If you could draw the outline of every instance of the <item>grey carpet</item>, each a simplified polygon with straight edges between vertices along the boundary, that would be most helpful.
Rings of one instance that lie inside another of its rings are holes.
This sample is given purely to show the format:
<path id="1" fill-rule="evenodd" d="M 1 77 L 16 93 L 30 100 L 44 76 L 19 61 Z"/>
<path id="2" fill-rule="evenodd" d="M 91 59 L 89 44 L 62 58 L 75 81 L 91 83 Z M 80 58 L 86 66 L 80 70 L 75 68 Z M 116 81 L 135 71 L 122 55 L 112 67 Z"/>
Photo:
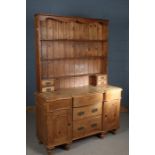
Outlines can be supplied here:
<path id="1" fill-rule="evenodd" d="M 116 135 L 108 134 L 106 135 L 104 139 L 99 139 L 98 137 L 94 136 L 89 137 L 81 140 L 75 141 L 71 144 L 71 147 L 69 151 L 66 151 L 59 147 L 54 149 L 53 152 L 54 155 L 128 155 L 129 153 L 129 128 L 128 123 L 129 125 L 129 120 L 128 113 L 121 113 L 121 126 Z M 38 144 L 38 143 L 35 132 L 35 114 L 33 113 L 27 113 L 27 122 L 26 120 L 27 126 L 27 153 L 25 154 L 30 155 L 47 155 L 46 151 L 43 145 Z"/>

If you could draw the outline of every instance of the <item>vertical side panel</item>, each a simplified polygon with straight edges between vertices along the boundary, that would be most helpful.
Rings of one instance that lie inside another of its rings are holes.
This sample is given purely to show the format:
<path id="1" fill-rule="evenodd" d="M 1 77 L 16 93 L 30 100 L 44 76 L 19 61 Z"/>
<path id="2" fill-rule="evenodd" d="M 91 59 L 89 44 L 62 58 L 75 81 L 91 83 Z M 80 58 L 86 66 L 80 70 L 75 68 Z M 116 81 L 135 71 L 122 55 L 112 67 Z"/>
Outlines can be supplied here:
<path id="1" fill-rule="evenodd" d="M 40 21 L 38 16 L 35 16 L 35 39 L 36 43 L 35 41 L 36 49 L 36 53 L 35 51 L 36 55 L 36 63 L 35 61 L 36 65 L 36 81 L 37 91 L 41 92 L 41 66 L 40 59 L 41 55 L 40 57 L 41 53 L 41 48 L 40 37 L 41 39 L 40 32 Z"/>

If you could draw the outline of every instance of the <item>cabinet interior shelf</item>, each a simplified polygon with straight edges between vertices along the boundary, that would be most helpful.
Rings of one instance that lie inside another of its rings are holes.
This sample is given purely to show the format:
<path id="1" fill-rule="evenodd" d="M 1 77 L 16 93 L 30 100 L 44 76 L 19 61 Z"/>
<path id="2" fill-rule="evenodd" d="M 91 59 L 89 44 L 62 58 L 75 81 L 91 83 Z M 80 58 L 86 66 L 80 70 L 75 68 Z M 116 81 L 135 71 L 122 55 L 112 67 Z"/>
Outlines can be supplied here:
<path id="1" fill-rule="evenodd" d="M 87 56 L 83 57 L 69 57 L 59 58 L 45 59 L 41 59 L 41 61 L 51 61 L 62 60 L 66 61 L 64 60 L 68 60 L 81 59 L 98 59 L 96 58 L 101 59 L 103 59 L 107 57 L 105 56 Z"/>
<path id="2" fill-rule="evenodd" d="M 52 79 L 61 79 L 75 77 L 88 76 L 99 74 L 102 74 L 102 72 L 97 72 L 99 73 L 95 73 L 81 74 L 71 75 L 57 76 L 50 77 L 44 78 L 41 79 L 44 80 L 51 78 Z"/>
<path id="3" fill-rule="evenodd" d="M 94 40 L 90 39 L 92 40 L 86 39 L 88 40 L 84 39 L 42 39 L 39 41 L 69 41 L 82 42 L 107 42 L 107 40 Z"/>

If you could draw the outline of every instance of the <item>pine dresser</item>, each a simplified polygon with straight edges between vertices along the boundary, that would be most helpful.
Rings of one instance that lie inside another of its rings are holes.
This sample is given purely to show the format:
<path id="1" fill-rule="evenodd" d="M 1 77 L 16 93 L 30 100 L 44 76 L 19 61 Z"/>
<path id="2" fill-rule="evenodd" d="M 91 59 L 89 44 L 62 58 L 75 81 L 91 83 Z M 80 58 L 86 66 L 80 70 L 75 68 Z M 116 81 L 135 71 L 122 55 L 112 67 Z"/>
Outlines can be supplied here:
<path id="1" fill-rule="evenodd" d="M 36 103 L 36 123 L 37 135 L 39 142 L 45 145 L 48 155 L 52 155 L 52 149 L 57 146 L 63 145 L 65 149 L 69 149 L 70 144 L 75 140 L 92 135 L 97 135 L 102 139 L 107 132 L 115 133 L 115 132 L 119 127 L 119 121 L 121 97 L 122 88 L 109 85 L 108 80 L 108 34 L 108 20 L 83 18 L 79 17 L 68 17 L 45 14 L 35 14 L 36 50 L 36 73 L 37 89 L 35 93 Z"/>

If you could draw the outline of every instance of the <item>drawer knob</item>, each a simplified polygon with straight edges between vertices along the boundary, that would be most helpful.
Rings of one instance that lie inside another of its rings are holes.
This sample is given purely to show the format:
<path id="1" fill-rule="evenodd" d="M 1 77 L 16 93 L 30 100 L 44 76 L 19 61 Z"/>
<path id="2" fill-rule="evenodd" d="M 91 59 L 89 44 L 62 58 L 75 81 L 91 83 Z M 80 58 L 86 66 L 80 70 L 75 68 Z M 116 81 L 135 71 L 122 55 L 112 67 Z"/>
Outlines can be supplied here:
<path id="1" fill-rule="evenodd" d="M 92 113 L 97 112 L 99 110 L 96 108 L 94 109 L 92 109 Z"/>
<path id="2" fill-rule="evenodd" d="M 97 127 L 97 124 L 95 123 L 93 124 L 91 124 L 91 126 L 92 128 Z"/>
<path id="3" fill-rule="evenodd" d="M 51 82 L 46 82 L 46 86 L 47 85 L 51 84 Z"/>
<path id="4" fill-rule="evenodd" d="M 52 90 L 49 88 L 47 88 L 46 91 L 48 91 L 48 92 Z"/>
<path id="5" fill-rule="evenodd" d="M 78 115 L 80 116 L 84 115 L 84 112 L 79 112 Z"/>
<path id="6" fill-rule="evenodd" d="M 84 130 L 84 127 L 82 126 L 78 128 L 79 131 Z"/>

